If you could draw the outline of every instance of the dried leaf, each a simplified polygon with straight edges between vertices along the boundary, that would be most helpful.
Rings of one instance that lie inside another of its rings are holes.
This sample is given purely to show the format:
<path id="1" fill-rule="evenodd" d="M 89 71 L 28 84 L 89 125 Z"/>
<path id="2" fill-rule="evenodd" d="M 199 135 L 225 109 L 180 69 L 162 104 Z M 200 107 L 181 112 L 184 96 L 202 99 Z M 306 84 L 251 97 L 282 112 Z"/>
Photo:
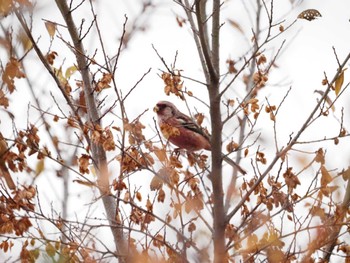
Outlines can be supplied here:
<path id="1" fill-rule="evenodd" d="M 23 49 L 25 52 L 30 50 L 33 46 L 32 42 L 31 41 L 27 35 L 23 30 L 20 30 L 17 36 L 17 38 L 18 42 L 22 45 Z"/>
<path id="2" fill-rule="evenodd" d="M 261 54 L 258 59 L 257 61 L 257 65 L 259 65 L 263 64 L 267 62 L 267 60 L 264 54 Z"/>
<path id="3" fill-rule="evenodd" d="M 90 156 L 85 154 L 81 154 L 83 155 L 78 159 L 79 167 L 80 174 L 81 173 L 87 173 L 87 175 L 90 171 L 89 170 L 90 160 Z"/>
<path id="4" fill-rule="evenodd" d="M 301 184 L 298 177 L 294 174 L 291 167 L 289 167 L 283 175 L 286 184 L 288 188 L 288 192 L 291 193 L 292 193 L 293 189 L 294 189 L 298 186 L 296 185 L 301 185 Z"/>
<path id="5" fill-rule="evenodd" d="M 9 106 L 9 102 L 8 98 L 7 98 L 2 90 L 0 90 L 0 106 L 3 106 L 5 109 Z"/>
<path id="6" fill-rule="evenodd" d="M 159 202 L 160 202 L 164 203 L 165 197 L 165 191 L 162 189 L 160 189 L 158 193 L 157 200 Z"/>
<path id="7" fill-rule="evenodd" d="M 249 152 L 249 149 L 247 147 L 244 151 L 244 157 L 248 157 L 247 156 Z"/>
<path id="8" fill-rule="evenodd" d="M 231 59 L 227 59 L 226 62 L 228 65 L 228 70 L 230 74 L 233 74 L 238 72 L 238 71 L 235 66 L 235 61 Z M 231 107 L 234 105 L 230 105 Z"/>
<path id="9" fill-rule="evenodd" d="M 1 0 L 0 3 L 0 15 L 3 16 L 7 16 L 11 10 L 14 4 L 12 0 Z"/>
<path id="10" fill-rule="evenodd" d="M 257 244 L 258 240 L 258 236 L 257 238 L 256 234 L 252 234 L 248 236 L 247 242 L 247 246 L 250 248 L 255 248 Z"/>
<path id="11" fill-rule="evenodd" d="M 170 125 L 166 123 L 162 123 L 160 126 L 160 129 L 163 135 L 166 139 L 169 139 L 169 137 L 178 136 L 180 135 L 180 132 L 178 128 L 173 126 L 170 126 Z"/>
<path id="12" fill-rule="evenodd" d="M 47 30 L 52 40 L 53 36 L 54 37 L 56 29 L 56 24 L 49 21 L 46 21 L 45 24 Z"/>
<path id="13" fill-rule="evenodd" d="M 165 162 L 167 159 L 166 150 L 163 148 L 154 147 L 154 154 L 156 155 L 160 162 Z"/>
<path id="14" fill-rule="evenodd" d="M 47 244 L 45 249 L 47 254 L 49 255 L 47 256 L 53 257 L 55 255 L 56 251 L 55 247 L 50 243 Z"/>
<path id="15" fill-rule="evenodd" d="M 165 85 L 164 90 L 165 94 L 168 95 L 171 93 L 172 93 L 182 99 L 184 99 L 182 88 L 183 88 L 183 82 L 181 79 L 180 71 L 178 70 L 177 72 L 172 74 L 164 72 L 161 77 L 163 80 Z"/>
<path id="16" fill-rule="evenodd" d="M 136 195 L 137 200 L 141 202 L 142 200 L 142 196 L 140 192 L 138 191 L 137 190 Z"/>
<path id="17" fill-rule="evenodd" d="M 342 71 L 339 75 L 335 82 L 335 94 L 338 96 L 339 93 L 343 84 L 344 80 L 344 72 L 347 68 L 343 69 Z"/>
<path id="18" fill-rule="evenodd" d="M 163 181 L 160 177 L 156 175 L 156 176 L 153 177 L 151 183 L 150 182 L 150 187 L 151 191 L 153 191 L 161 189 L 162 185 L 163 185 Z"/>
<path id="19" fill-rule="evenodd" d="M 123 199 L 125 202 L 129 202 L 130 200 L 130 193 L 131 192 L 127 191 L 126 192 Z"/>
<path id="20" fill-rule="evenodd" d="M 69 79 L 71 76 L 72 75 L 78 70 L 76 66 L 74 65 L 72 66 L 67 68 L 65 74 L 66 79 Z"/>
<path id="21" fill-rule="evenodd" d="M 38 161 L 36 165 L 35 174 L 36 176 L 40 175 L 45 168 L 45 164 L 44 159 L 42 159 Z"/>
<path id="22" fill-rule="evenodd" d="M 191 222 L 188 227 L 188 231 L 191 232 L 195 231 L 196 229 L 196 225 L 192 222 Z"/>
<path id="23" fill-rule="evenodd" d="M 239 144 L 233 141 L 229 142 L 226 146 L 226 150 L 229 154 L 230 153 L 238 149 L 239 145 Z"/>
<path id="24" fill-rule="evenodd" d="M 17 1 L 11 0 L 1 0 L 0 3 L 0 15 L 1 17 L 5 17 L 15 9 L 17 10 L 21 10 L 24 8 L 30 8 L 32 7 L 32 3 L 28 0 L 15 0 Z"/>
<path id="25" fill-rule="evenodd" d="M 196 115 L 194 116 L 198 125 L 201 126 L 203 122 L 204 118 L 204 114 L 200 113 L 196 113 L 198 114 L 194 114 Z"/>
<path id="26" fill-rule="evenodd" d="M 321 163 L 323 165 L 325 163 L 325 159 L 324 152 L 322 148 L 319 148 L 317 152 L 316 153 L 315 160 L 317 163 Z"/>
<path id="27" fill-rule="evenodd" d="M 21 70 L 22 67 L 20 63 L 16 58 L 12 57 L 7 63 L 4 71 L 2 75 L 2 80 L 7 86 L 8 91 L 12 94 L 15 89 L 15 84 L 14 86 L 15 78 L 23 78 L 26 76 L 25 75 Z"/>
<path id="28" fill-rule="evenodd" d="M 164 238 L 161 234 L 157 234 L 153 240 L 152 242 L 155 247 L 159 248 L 163 246 L 164 246 Z"/>
<path id="29" fill-rule="evenodd" d="M 349 180 L 350 176 L 350 167 L 347 169 L 343 172 L 342 171 L 342 176 L 345 181 L 348 180 Z"/>
<path id="30" fill-rule="evenodd" d="M 328 197 L 335 191 L 338 189 L 338 186 L 325 186 L 327 187 L 322 187 L 320 191 L 321 194 L 327 197 Z"/>
<path id="31" fill-rule="evenodd" d="M 233 99 L 228 99 L 227 101 L 227 105 L 231 107 L 233 107 L 235 103 L 235 100 Z"/>
<path id="32" fill-rule="evenodd" d="M 94 187 L 96 185 L 92 182 L 86 181 L 84 181 L 77 179 L 78 180 L 74 180 L 72 181 L 82 185 L 90 187 Z"/>
<path id="33" fill-rule="evenodd" d="M 54 51 L 52 51 L 46 55 L 46 59 L 50 65 L 53 65 L 55 59 L 58 55 L 58 53 Z"/>
<path id="34" fill-rule="evenodd" d="M 179 27 L 183 27 L 183 23 L 184 25 L 186 23 L 186 19 L 182 18 L 183 17 L 176 16 L 176 20 L 179 26 Z"/>
<path id="35" fill-rule="evenodd" d="M 244 34 L 244 32 L 239 24 L 231 19 L 228 19 L 229 24 L 239 31 L 240 33 Z"/>
<path id="36" fill-rule="evenodd" d="M 149 198 L 148 198 L 146 202 L 146 207 L 148 212 L 152 212 L 153 210 L 153 205 Z"/>
<path id="37" fill-rule="evenodd" d="M 321 175 L 322 173 L 321 182 L 321 186 L 324 187 L 328 185 L 333 179 L 329 172 L 328 171 L 323 164 L 321 167 Z"/>
<path id="38" fill-rule="evenodd" d="M 104 89 L 110 88 L 110 84 L 113 78 L 113 75 L 109 73 L 103 73 L 103 75 L 101 79 L 97 82 L 95 89 L 97 92 L 101 92 Z"/>

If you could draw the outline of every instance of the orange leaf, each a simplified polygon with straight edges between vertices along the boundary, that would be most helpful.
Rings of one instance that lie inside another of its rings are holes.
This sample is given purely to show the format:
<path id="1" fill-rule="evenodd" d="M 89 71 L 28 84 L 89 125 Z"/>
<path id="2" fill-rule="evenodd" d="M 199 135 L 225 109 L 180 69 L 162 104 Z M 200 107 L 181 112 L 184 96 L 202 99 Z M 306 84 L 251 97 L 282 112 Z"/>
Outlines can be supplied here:
<path id="1" fill-rule="evenodd" d="M 249 152 L 248 148 L 247 147 L 244 151 L 244 157 L 248 157 L 247 156 Z"/>
<path id="2" fill-rule="evenodd" d="M 153 210 L 153 205 L 150 200 L 151 199 L 147 199 L 146 204 L 147 211 L 152 212 Z"/>
<path id="3" fill-rule="evenodd" d="M 138 190 L 136 193 L 136 197 L 138 201 L 142 201 L 142 196 L 140 192 Z"/>
<path id="4" fill-rule="evenodd" d="M 8 98 L 7 98 L 2 90 L 0 90 L 0 106 L 3 106 L 5 109 L 9 106 L 9 102 Z"/>
<path id="5" fill-rule="evenodd" d="M 323 165 L 325 163 L 325 159 L 324 152 L 322 148 L 319 148 L 317 152 L 316 153 L 315 160 L 317 163 L 321 163 Z"/>
<path id="6" fill-rule="evenodd" d="M 2 80 L 7 86 L 8 91 L 12 94 L 15 89 L 15 87 L 14 82 L 15 78 L 23 78 L 26 76 L 25 75 L 21 70 L 21 66 L 20 62 L 16 59 L 12 57 L 11 57 L 9 61 L 7 63 L 4 71 L 2 76 Z"/>
<path id="7" fill-rule="evenodd" d="M 157 157 L 160 160 L 158 161 L 165 162 L 167 159 L 166 151 L 165 149 L 161 149 L 156 147 L 154 147 L 154 152 Z"/>
<path id="8" fill-rule="evenodd" d="M 150 187 L 151 191 L 153 191 L 161 189 L 162 185 L 163 185 L 163 181 L 160 177 L 156 175 L 156 176 L 153 177 L 151 183 L 150 182 Z"/>
<path id="9" fill-rule="evenodd" d="M 158 195 L 157 198 L 158 203 L 159 202 L 163 202 L 164 204 L 165 196 L 165 191 L 163 189 L 159 189 Z"/>
<path id="10" fill-rule="evenodd" d="M 321 167 L 321 175 L 322 173 L 321 182 L 321 186 L 323 187 L 328 185 L 333 179 L 329 172 L 327 170 L 323 164 Z"/>

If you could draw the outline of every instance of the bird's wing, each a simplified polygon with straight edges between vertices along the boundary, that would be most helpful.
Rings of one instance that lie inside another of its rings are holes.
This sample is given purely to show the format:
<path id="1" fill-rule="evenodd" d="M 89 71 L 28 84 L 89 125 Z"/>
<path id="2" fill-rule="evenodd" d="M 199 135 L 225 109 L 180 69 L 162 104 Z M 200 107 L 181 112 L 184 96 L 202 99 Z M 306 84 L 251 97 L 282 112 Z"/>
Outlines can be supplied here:
<path id="1" fill-rule="evenodd" d="M 185 128 L 197 133 L 203 136 L 208 139 L 210 139 L 209 138 L 208 134 L 205 133 L 201 127 L 192 120 L 192 119 L 185 115 L 181 115 L 176 117 L 180 125 Z"/>

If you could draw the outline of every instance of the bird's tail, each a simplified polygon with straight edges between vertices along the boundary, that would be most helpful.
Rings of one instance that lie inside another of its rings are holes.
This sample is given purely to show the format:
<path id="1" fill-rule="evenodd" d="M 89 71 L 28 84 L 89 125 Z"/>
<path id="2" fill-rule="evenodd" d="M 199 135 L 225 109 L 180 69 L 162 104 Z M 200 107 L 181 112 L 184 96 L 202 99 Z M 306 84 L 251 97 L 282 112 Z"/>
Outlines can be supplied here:
<path id="1" fill-rule="evenodd" d="M 248 173 L 239 165 L 234 161 L 227 156 L 223 155 L 223 160 L 239 171 L 240 173 L 244 175 Z"/>

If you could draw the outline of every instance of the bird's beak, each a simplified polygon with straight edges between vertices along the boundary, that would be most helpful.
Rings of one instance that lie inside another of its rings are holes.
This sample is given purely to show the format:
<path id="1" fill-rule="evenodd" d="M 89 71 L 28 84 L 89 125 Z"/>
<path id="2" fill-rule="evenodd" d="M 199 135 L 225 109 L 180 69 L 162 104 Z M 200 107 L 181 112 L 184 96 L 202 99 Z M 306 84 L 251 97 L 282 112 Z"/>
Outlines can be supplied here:
<path id="1" fill-rule="evenodd" d="M 157 113 L 159 111 L 159 107 L 157 106 L 156 105 L 153 109 L 153 111 Z"/>

